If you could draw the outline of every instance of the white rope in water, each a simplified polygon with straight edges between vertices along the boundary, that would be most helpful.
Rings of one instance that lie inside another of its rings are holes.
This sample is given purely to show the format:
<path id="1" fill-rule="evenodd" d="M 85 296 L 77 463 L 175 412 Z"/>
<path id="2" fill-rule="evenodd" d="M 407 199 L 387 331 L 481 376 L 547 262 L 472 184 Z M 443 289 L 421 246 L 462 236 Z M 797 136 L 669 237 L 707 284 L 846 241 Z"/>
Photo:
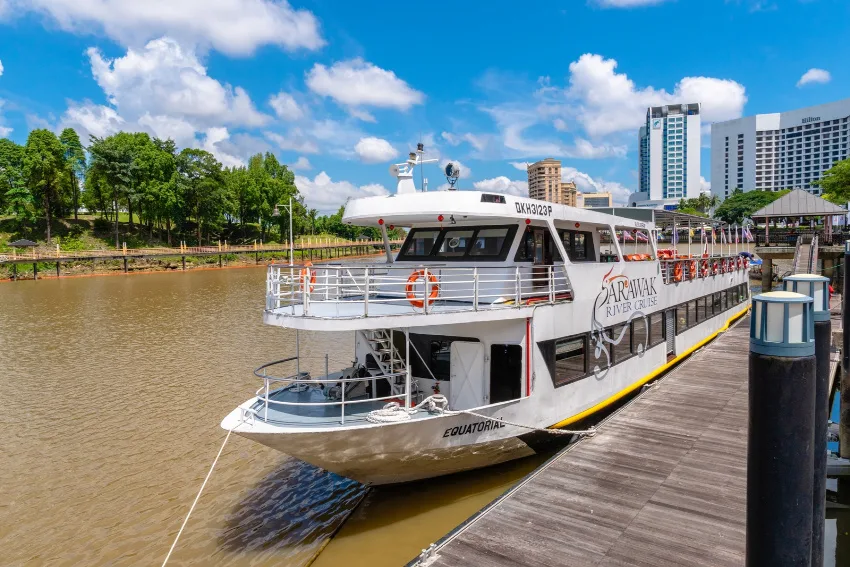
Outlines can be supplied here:
<path id="1" fill-rule="evenodd" d="M 507 425 L 518 427 L 530 430 L 554 434 L 569 435 L 592 436 L 596 434 L 596 429 L 592 427 L 586 430 L 572 430 L 541 428 L 508 421 L 466 410 L 448 410 L 448 399 L 443 395 L 437 394 L 428 397 L 418 404 L 410 408 L 403 407 L 397 402 L 390 402 L 380 409 L 371 411 L 367 416 L 367 420 L 373 423 L 392 423 L 410 420 L 412 416 L 420 411 L 426 411 L 443 415 L 454 415 L 465 414 Z"/>
<path id="2" fill-rule="evenodd" d="M 218 453 L 213 462 L 196 496 L 194 501 L 187 514 L 175 538 L 169 551 L 162 564 L 162 567 L 165 567 L 170 558 L 187 523 L 215 467 L 232 432 L 230 428 L 221 446 Z"/>

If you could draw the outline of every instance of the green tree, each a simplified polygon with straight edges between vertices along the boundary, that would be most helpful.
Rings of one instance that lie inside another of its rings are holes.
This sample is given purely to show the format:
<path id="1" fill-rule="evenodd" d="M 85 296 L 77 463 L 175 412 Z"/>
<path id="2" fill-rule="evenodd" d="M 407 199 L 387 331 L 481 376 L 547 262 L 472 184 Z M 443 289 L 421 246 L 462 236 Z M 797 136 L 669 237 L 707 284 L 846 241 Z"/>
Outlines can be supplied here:
<path id="1" fill-rule="evenodd" d="M 67 170 L 68 188 L 71 195 L 72 206 L 74 214 L 74 219 L 78 220 L 78 213 L 80 202 L 80 188 L 83 182 L 86 170 L 86 161 L 85 150 L 76 131 L 72 128 L 65 128 L 60 134 L 59 139 L 64 149 L 64 157 Z"/>
<path id="2" fill-rule="evenodd" d="M 221 165 L 212 154 L 206 151 L 192 148 L 186 148 L 179 153 L 177 157 L 178 189 L 188 217 L 194 217 L 197 223 L 197 232 L 198 244 L 202 243 L 203 228 L 205 224 L 208 232 L 218 226 L 224 212 L 229 205 L 225 188 Z"/>
<path id="3" fill-rule="evenodd" d="M 176 146 L 172 140 L 164 140 L 147 138 L 138 140 L 133 161 L 137 164 L 137 175 L 138 189 L 137 194 L 140 216 L 147 225 L 149 238 L 153 238 L 153 230 L 155 225 L 165 226 L 167 242 L 171 245 L 171 231 L 172 221 L 179 216 L 179 198 L 177 192 L 177 169 Z"/>
<path id="4" fill-rule="evenodd" d="M 788 193 L 788 190 L 774 192 L 755 190 L 744 192 L 737 187 L 733 192 L 718 208 L 715 213 L 716 217 L 730 224 L 741 224 L 744 218 L 749 217 L 756 211 L 769 204 Z"/>
<path id="5" fill-rule="evenodd" d="M 242 230 L 245 239 L 245 223 L 257 220 L 259 207 L 261 200 L 261 192 L 255 176 L 251 175 L 247 167 L 235 167 L 224 171 L 225 181 L 230 200 L 234 208 L 233 213 L 237 219 Z"/>
<path id="6" fill-rule="evenodd" d="M 114 220 L 115 247 L 119 248 L 119 212 L 121 203 L 126 201 L 136 177 L 137 164 L 134 163 L 133 146 L 127 138 L 128 134 L 123 132 L 106 138 L 99 138 L 92 136 L 89 152 L 91 156 L 91 164 L 88 174 L 92 185 L 97 187 L 102 193 L 103 201 L 111 201 Z"/>
<path id="7" fill-rule="evenodd" d="M 7 210 L 11 207 L 10 198 L 11 200 L 10 192 L 22 189 L 28 193 L 24 184 L 23 169 L 23 165 L 24 147 L 19 145 L 9 139 L 3 138 L 0 141 L 0 212 Z"/>
<path id="8" fill-rule="evenodd" d="M 825 172 L 823 177 L 812 184 L 822 187 L 823 192 L 823 197 L 832 202 L 843 205 L 850 201 L 850 158 L 838 162 Z"/>
<path id="9" fill-rule="evenodd" d="M 46 240 L 51 243 L 51 225 L 54 211 L 59 208 L 60 192 L 63 177 L 66 173 L 66 166 L 64 158 L 64 149 L 58 138 L 51 131 L 44 129 L 37 129 L 30 132 L 24 151 L 24 175 L 27 185 L 33 194 L 34 200 L 41 208 L 46 220 Z"/>

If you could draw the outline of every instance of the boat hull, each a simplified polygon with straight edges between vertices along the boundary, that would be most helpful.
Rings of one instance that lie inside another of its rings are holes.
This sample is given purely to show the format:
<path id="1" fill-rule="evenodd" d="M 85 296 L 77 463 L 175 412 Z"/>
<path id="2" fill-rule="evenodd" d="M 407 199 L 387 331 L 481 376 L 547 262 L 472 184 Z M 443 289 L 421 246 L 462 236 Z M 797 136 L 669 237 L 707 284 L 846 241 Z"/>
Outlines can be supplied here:
<path id="1" fill-rule="evenodd" d="M 520 438 L 527 430 L 506 426 L 486 426 L 486 420 L 465 414 L 411 420 L 407 422 L 350 428 L 311 430 L 287 430 L 281 427 L 277 432 L 260 422 L 255 425 L 242 423 L 234 427 L 234 433 L 324 469 L 368 485 L 392 484 L 412 481 L 484 467 L 535 454 L 535 450 Z M 238 424 L 239 413 L 233 412 L 221 425 L 227 429 L 229 419 Z"/>

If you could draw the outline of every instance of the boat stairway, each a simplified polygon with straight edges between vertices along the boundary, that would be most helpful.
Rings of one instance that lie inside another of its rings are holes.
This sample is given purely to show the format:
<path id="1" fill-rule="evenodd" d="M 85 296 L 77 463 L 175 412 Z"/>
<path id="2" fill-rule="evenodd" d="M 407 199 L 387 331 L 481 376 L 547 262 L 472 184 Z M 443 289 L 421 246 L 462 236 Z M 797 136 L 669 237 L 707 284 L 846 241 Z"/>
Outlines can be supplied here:
<path id="1" fill-rule="evenodd" d="M 395 376 L 390 382 L 390 386 L 392 395 L 401 395 L 404 391 L 404 380 L 398 376 L 406 372 L 406 367 L 401 355 L 393 343 L 393 331 L 386 329 L 369 329 L 358 332 L 368 346 L 371 354 L 378 368 L 370 368 L 367 364 L 367 370 L 372 377 L 384 376 Z"/>

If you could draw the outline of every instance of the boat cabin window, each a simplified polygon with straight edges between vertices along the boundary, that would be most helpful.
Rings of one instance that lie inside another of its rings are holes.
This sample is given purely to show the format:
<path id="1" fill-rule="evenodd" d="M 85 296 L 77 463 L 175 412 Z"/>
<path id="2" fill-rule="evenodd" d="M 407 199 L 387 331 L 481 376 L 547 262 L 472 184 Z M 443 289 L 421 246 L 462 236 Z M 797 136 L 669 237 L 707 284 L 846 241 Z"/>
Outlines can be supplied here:
<path id="1" fill-rule="evenodd" d="M 507 255 L 517 229 L 516 225 L 506 226 L 460 227 L 442 228 L 415 228 L 411 230 L 397 257 L 397 261 L 426 260 L 468 260 L 473 256 L 476 260 L 495 261 L 503 261 Z"/>
<path id="2" fill-rule="evenodd" d="M 435 256 L 442 257 L 463 257 L 472 240 L 474 230 L 470 229 L 454 229 L 445 231 L 442 237 L 437 251 Z"/>
<path id="3" fill-rule="evenodd" d="M 555 262 L 561 261 L 561 257 L 551 233 L 547 227 L 536 227 L 528 226 L 524 233 L 515 257 L 515 262 L 530 262 L 541 265 L 551 265 Z"/>
<path id="4" fill-rule="evenodd" d="M 593 240 L 592 233 L 586 231 L 564 230 L 558 230 L 560 236 L 565 250 L 571 262 L 596 262 L 595 252 L 593 248 Z"/>
<path id="5" fill-rule="evenodd" d="M 574 336 L 560 339 L 543 341 L 537 343 L 543 358 L 546 362 L 551 378 L 555 387 L 560 387 L 579 380 L 588 375 L 588 334 Z"/>
<path id="6" fill-rule="evenodd" d="M 661 312 L 650 314 L 650 346 L 654 346 L 665 341 L 666 337 L 664 326 L 664 313 Z"/>

